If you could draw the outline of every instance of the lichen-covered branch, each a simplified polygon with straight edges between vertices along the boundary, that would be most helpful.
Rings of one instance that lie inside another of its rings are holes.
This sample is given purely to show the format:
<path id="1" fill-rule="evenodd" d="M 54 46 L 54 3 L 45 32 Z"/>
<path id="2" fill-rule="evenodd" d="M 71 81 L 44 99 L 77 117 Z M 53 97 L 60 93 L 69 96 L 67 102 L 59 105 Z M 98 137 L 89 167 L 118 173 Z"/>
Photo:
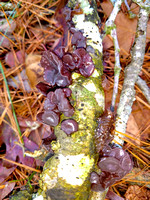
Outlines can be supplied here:
<path id="1" fill-rule="evenodd" d="M 145 51 L 146 33 L 147 23 L 149 16 L 148 10 L 141 8 L 139 14 L 138 26 L 137 27 L 136 36 L 134 45 L 132 49 L 132 60 L 130 64 L 125 68 L 125 75 L 123 87 L 120 98 L 120 100 L 117 111 L 117 115 L 115 127 L 115 130 L 120 132 L 125 133 L 126 129 L 126 125 L 130 114 L 132 110 L 132 105 L 135 98 L 135 88 L 134 90 L 135 82 L 136 82 L 143 63 Z M 115 134 L 117 140 L 117 133 L 118 135 L 117 131 Z M 122 143 L 122 140 L 120 140 L 120 143 Z"/>
<path id="2" fill-rule="evenodd" d="M 106 30 L 106 33 L 110 31 L 112 28 L 114 24 L 114 22 L 118 13 L 120 9 L 121 3 L 122 5 L 123 0 L 119 0 L 115 1 L 114 7 L 110 15 L 108 20 L 107 21 L 105 26 L 106 28 L 105 32 Z"/>
<path id="3" fill-rule="evenodd" d="M 89 5 L 89 1 L 85 0 L 73 1 L 70 0 L 67 5 L 70 8 L 75 8 L 78 2 L 83 12 L 82 14 L 74 15 L 73 20 L 75 28 L 81 31 L 86 38 L 86 45 L 90 50 L 90 54 L 95 65 L 94 73 L 88 78 L 86 78 L 77 73 L 72 74 L 73 83 L 69 87 L 72 91 L 71 103 L 75 110 L 71 119 L 77 120 L 79 128 L 76 132 L 69 136 L 62 130 L 60 124 L 55 127 L 55 134 L 57 137 L 57 141 L 52 142 L 52 148 L 56 154 L 46 162 L 40 180 L 40 186 L 42 190 L 41 194 L 43 198 L 54 200 L 62 200 L 73 199 L 88 200 L 91 191 L 90 186 L 90 173 L 96 169 L 97 169 L 97 164 L 98 156 L 95 150 L 94 135 L 94 131 L 97 125 L 97 119 L 104 110 L 104 93 L 101 84 L 101 77 L 103 69 L 102 62 L 102 39 L 97 26 L 99 19 L 96 10 L 96 4 L 94 0 Z M 99 200 L 103 200 L 105 197 L 106 191 L 99 193 Z M 69 119 L 65 115 L 61 115 L 61 122 L 66 119 Z M 94 198 L 95 194 L 91 194 L 90 200 Z"/>

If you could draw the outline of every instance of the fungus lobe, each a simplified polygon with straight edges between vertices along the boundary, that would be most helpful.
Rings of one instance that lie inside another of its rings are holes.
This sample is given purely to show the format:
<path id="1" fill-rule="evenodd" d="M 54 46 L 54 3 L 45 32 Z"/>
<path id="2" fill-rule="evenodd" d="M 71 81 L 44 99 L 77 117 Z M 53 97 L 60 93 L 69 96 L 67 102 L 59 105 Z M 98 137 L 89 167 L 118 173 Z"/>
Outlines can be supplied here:
<path id="1" fill-rule="evenodd" d="M 78 124 L 75 120 L 71 119 L 67 119 L 67 120 L 62 121 L 61 125 L 61 129 L 68 135 L 69 135 L 77 131 L 78 131 Z"/>

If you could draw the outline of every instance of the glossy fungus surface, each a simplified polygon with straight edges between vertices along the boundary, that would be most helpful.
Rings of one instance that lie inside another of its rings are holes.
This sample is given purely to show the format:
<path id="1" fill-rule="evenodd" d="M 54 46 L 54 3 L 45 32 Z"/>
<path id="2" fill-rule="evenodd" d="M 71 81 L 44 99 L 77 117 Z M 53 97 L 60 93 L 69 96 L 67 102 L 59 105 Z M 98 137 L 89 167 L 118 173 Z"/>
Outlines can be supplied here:
<path id="1" fill-rule="evenodd" d="M 72 41 L 71 39 L 72 44 L 76 46 L 78 48 L 86 48 L 86 40 L 82 33 L 74 28 L 71 28 L 70 31 L 73 35 L 72 36 Z"/>
<path id="2" fill-rule="evenodd" d="M 78 124 L 75 120 L 71 119 L 67 119 L 67 120 L 62 121 L 61 125 L 61 129 L 68 135 L 69 135 L 77 131 L 78 131 Z"/>
<path id="3" fill-rule="evenodd" d="M 63 113 L 66 117 L 71 117 L 74 113 L 74 109 L 67 98 L 65 93 L 64 93 L 62 89 L 58 89 L 55 91 L 55 95 L 57 100 L 57 106 L 59 111 Z"/>
<path id="4" fill-rule="evenodd" d="M 42 56 L 41 61 L 41 65 L 44 69 L 44 80 L 52 86 L 58 85 L 56 86 L 64 87 L 70 85 L 72 81 L 71 77 L 71 73 L 65 68 L 61 60 L 56 54 L 51 51 L 45 51 Z"/>
<path id="5" fill-rule="evenodd" d="M 69 99 L 67 98 L 71 96 L 71 90 L 68 88 L 64 88 L 62 89 L 57 89 L 53 91 L 50 91 L 47 95 L 44 104 L 44 112 L 40 113 L 37 115 L 37 119 L 41 122 L 47 124 L 51 126 L 57 126 L 59 122 L 60 117 L 59 116 L 63 113 L 65 116 L 70 117 L 74 114 L 74 109 L 70 103 Z"/>
<path id="6" fill-rule="evenodd" d="M 71 96 L 71 91 L 68 87 L 72 82 L 72 78 L 71 76 L 74 71 L 81 74 L 85 77 L 91 76 L 94 71 L 94 66 L 91 55 L 86 51 L 86 39 L 81 31 L 77 30 L 73 25 L 72 20 L 73 11 L 69 8 L 65 7 L 57 10 L 55 14 L 55 18 L 58 22 L 63 28 L 63 37 L 59 39 L 57 43 L 55 43 L 52 50 L 47 50 L 43 52 L 40 63 L 44 70 L 44 83 L 40 82 L 37 86 L 38 90 L 40 90 L 46 97 L 44 104 L 44 112 L 38 114 L 37 117 L 38 120 L 49 125 L 54 126 L 58 125 L 61 113 L 67 117 L 71 117 L 74 113 L 74 109 L 69 100 Z M 78 124 L 74 121 L 66 121 L 62 123 L 62 130 L 65 126 L 66 133 L 70 134 L 78 129 Z M 68 47 L 70 40 L 72 44 L 73 48 Z M 82 13 L 82 10 L 76 10 L 76 12 Z"/>
<path id="7" fill-rule="evenodd" d="M 96 191 L 100 191 L 104 190 L 108 187 L 115 183 L 117 181 L 124 177 L 127 173 L 129 173 L 133 166 L 133 164 L 128 153 L 122 149 L 117 147 L 112 149 L 108 146 L 105 146 L 105 147 L 102 151 L 103 154 L 98 163 L 98 166 L 101 170 L 102 171 L 100 175 L 97 176 L 97 177 L 99 176 L 99 180 L 95 179 L 98 181 L 93 182 L 94 178 L 93 179 L 94 175 L 96 176 L 96 175 L 91 173 L 91 177 L 92 176 L 90 180 L 91 182 L 91 186 L 92 190 Z"/>
<path id="8" fill-rule="evenodd" d="M 60 118 L 59 115 L 60 114 L 53 111 L 45 111 L 40 113 L 37 115 L 37 120 L 45 124 L 52 126 L 57 126 L 59 122 Z"/>
<path id="9" fill-rule="evenodd" d="M 112 126 L 114 121 L 113 118 L 114 120 L 113 113 L 109 110 L 108 110 L 99 118 L 98 119 L 98 125 L 95 131 L 95 137 L 96 149 L 98 153 L 104 148 L 104 145 L 109 144 L 113 138 L 112 129 L 113 131 L 113 126 Z"/>
<path id="10" fill-rule="evenodd" d="M 73 71 L 76 67 L 76 64 L 71 54 L 67 53 L 69 54 L 65 54 L 62 59 L 63 59 L 63 61 L 65 64 L 69 69 L 69 70 Z"/>
<path id="11" fill-rule="evenodd" d="M 51 86 L 46 83 L 40 82 L 36 85 L 36 87 L 42 94 L 46 96 L 48 93 L 52 88 Z"/>
<path id="12" fill-rule="evenodd" d="M 88 52 L 83 48 L 79 48 L 75 50 L 72 55 L 74 59 L 74 62 L 77 64 L 76 67 L 80 73 L 82 75 L 86 77 L 87 77 L 91 76 L 94 71 L 95 67 L 94 66 L 94 62 L 93 64 L 92 58 Z"/>

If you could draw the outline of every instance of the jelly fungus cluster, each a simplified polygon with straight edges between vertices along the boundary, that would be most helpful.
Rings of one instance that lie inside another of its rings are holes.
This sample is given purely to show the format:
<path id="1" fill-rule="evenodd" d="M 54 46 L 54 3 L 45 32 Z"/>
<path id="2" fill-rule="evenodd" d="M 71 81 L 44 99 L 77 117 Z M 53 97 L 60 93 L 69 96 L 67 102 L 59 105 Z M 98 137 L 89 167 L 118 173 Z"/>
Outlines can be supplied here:
<path id="1" fill-rule="evenodd" d="M 37 87 L 46 97 L 44 104 L 44 111 L 37 115 L 37 119 L 43 123 L 47 124 L 54 127 L 58 125 L 60 120 L 60 115 L 63 114 L 67 117 L 71 117 L 74 113 L 74 109 L 71 104 L 69 100 L 71 96 L 72 91 L 68 87 L 72 82 L 72 78 L 71 76 L 73 72 L 79 73 L 85 77 L 91 76 L 94 70 L 94 66 L 91 55 L 86 51 L 86 40 L 82 33 L 73 27 L 73 24 L 71 20 L 71 10 L 66 7 L 57 12 L 56 18 L 58 22 L 63 26 L 64 32 L 63 36 L 55 47 L 53 51 L 50 50 L 44 51 L 41 60 L 41 65 L 44 69 L 44 82 L 40 82 Z M 72 119 L 65 119 L 61 124 L 61 129 L 68 135 L 78 130 L 78 125 L 76 121 Z M 71 41 L 75 51 L 70 52 L 65 50 L 67 45 L 68 33 L 71 35 Z"/>
<path id="2" fill-rule="evenodd" d="M 100 159 L 98 163 L 98 167 L 101 169 L 101 173 L 100 175 L 95 172 L 92 172 L 91 175 L 90 179 L 91 185 L 91 189 L 94 191 L 102 191 L 104 190 L 122 178 L 128 173 L 130 172 L 133 166 L 133 164 L 128 153 L 124 150 L 118 147 L 112 148 L 108 146 L 105 146 L 102 151 L 102 156 Z"/>
<path id="3" fill-rule="evenodd" d="M 112 135 L 113 128 L 114 116 L 113 112 L 111 112 L 108 108 L 99 119 L 98 117 L 98 125 L 95 131 L 95 137 L 96 149 L 98 153 L 103 149 L 104 145 L 109 144 L 113 139 L 113 133 Z"/>

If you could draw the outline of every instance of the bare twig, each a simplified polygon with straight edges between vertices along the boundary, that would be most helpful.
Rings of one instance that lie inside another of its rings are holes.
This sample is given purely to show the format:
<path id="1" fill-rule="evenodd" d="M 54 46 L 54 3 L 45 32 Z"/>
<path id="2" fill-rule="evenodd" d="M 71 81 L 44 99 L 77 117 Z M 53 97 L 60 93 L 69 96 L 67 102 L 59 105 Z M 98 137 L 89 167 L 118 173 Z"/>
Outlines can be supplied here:
<path id="1" fill-rule="evenodd" d="M 122 5 L 123 0 L 117 0 L 115 3 L 113 10 L 109 18 L 106 23 L 105 28 L 106 34 L 110 34 L 112 37 L 114 42 L 115 54 L 115 58 L 114 75 L 114 82 L 113 93 L 112 97 L 111 110 L 114 111 L 114 109 L 116 98 L 118 91 L 118 87 L 120 71 L 121 71 L 120 61 L 119 54 L 120 50 L 117 37 L 116 27 L 114 23 L 116 17 L 120 9 L 121 3 Z"/>
<path id="2" fill-rule="evenodd" d="M 142 91 L 149 104 L 150 104 L 150 90 L 145 81 L 139 77 L 138 77 L 136 81 L 136 83 Z"/>

